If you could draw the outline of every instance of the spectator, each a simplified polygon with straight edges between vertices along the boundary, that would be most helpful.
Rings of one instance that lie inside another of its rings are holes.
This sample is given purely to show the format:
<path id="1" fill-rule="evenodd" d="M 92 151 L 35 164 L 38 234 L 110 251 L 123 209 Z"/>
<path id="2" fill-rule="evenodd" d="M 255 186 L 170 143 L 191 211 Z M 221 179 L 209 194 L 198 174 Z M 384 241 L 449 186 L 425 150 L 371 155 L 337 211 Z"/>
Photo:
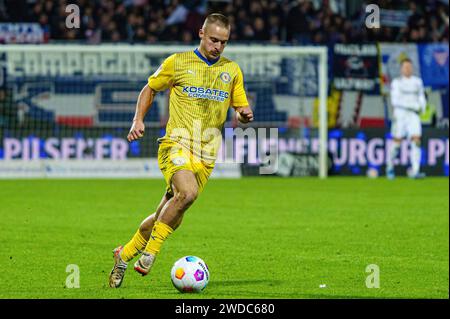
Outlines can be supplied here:
<path id="1" fill-rule="evenodd" d="M 246 24 L 243 29 L 242 40 L 247 41 L 253 41 L 254 39 L 255 33 L 252 26 L 250 24 Z"/>
<path id="2" fill-rule="evenodd" d="M 308 18 L 307 11 L 309 6 L 308 1 L 298 0 L 296 5 L 293 6 L 290 10 L 287 17 L 287 40 L 295 43 L 304 44 L 308 43 L 310 40 L 310 30 L 308 21 L 309 17 Z"/>
<path id="3" fill-rule="evenodd" d="M 254 40 L 259 41 L 267 41 L 270 39 L 270 35 L 266 29 L 264 21 L 262 17 L 256 17 L 253 24 L 254 36 Z"/>
<path id="4" fill-rule="evenodd" d="M 274 14 L 272 14 L 269 19 L 268 34 L 269 34 L 271 43 L 276 44 L 280 42 L 282 37 L 281 24 L 280 20 L 278 16 Z"/>

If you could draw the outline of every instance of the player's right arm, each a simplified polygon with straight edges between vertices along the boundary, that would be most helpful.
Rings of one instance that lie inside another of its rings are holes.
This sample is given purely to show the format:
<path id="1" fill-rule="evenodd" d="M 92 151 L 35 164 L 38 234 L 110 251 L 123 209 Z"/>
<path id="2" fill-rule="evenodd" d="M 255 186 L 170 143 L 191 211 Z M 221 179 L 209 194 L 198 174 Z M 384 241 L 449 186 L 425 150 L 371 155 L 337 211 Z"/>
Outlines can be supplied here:
<path id="1" fill-rule="evenodd" d="M 129 142 L 136 140 L 143 137 L 145 129 L 144 118 L 153 103 L 154 97 L 158 91 L 163 91 L 169 88 L 173 84 L 174 72 L 174 61 L 175 55 L 170 55 L 161 65 L 155 73 L 148 78 L 148 84 L 144 86 L 139 95 L 136 107 L 135 115 L 133 119 L 133 123 L 128 135 L 127 138 Z"/>
<path id="2" fill-rule="evenodd" d="M 391 104 L 394 108 L 395 107 L 401 106 L 401 100 L 399 87 L 399 83 L 397 79 L 394 79 L 391 84 L 390 93 L 391 100 Z"/>
<path id="3" fill-rule="evenodd" d="M 138 98 L 136 109 L 131 128 L 128 134 L 127 138 L 129 142 L 136 140 L 143 137 L 145 129 L 144 118 L 146 114 L 150 108 L 153 102 L 156 92 L 146 84 L 141 91 Z"/>

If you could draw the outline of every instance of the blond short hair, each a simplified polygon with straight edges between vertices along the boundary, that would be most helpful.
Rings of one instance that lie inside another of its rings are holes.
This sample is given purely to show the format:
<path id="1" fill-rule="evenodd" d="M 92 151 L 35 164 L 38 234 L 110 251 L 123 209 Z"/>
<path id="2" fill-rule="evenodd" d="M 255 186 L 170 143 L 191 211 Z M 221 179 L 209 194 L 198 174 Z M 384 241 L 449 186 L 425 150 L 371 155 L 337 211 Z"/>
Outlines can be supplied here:
<path id="1" fill-rule="evenodd" d="M 212 13 L 207 16 L 204 22 L 203 27 L 204 29 L 207 25 L 212 24 L 216 24 L 225 28 L 230 29 L 230 23 L 228 17 L 225 16 L 219 13 Z"/>

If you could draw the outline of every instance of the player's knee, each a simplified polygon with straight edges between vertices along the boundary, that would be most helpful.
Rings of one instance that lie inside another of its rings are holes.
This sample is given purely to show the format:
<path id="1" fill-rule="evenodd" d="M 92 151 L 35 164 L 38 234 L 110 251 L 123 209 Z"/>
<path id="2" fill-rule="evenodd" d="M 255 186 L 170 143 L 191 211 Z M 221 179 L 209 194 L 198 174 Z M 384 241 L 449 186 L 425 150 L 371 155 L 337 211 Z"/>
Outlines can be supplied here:
<path id="1" fill-rule="evenodd" d="M 175 195 L 175 199 L 179 205 L 183 208 L 186 208 L 190 206 L 196 199 L 198 195 L 198 194 L 197 190 L 193 189 L 188 189 L 190 190 L 186 190 L 178 191 Z"/>

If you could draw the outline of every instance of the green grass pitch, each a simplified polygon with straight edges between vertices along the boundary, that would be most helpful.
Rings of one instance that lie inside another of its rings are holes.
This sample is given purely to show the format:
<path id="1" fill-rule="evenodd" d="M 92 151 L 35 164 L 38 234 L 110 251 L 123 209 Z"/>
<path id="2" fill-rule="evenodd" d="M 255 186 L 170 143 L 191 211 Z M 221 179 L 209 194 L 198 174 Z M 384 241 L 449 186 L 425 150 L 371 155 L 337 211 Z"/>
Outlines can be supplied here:
<path id="1" fill-rule="evenodd" d="M 166 242 L 149 276 L 143 277 L 135 273 L 131 263 L 121 289 L 112 289 L 107 286 L 109 272 L 112 266 L 112 249 L 119 244 L 125 244 L 136 230 L 142 219 L 152 212 L 162 196 L 165 183 L 160 180 L 0 180 L 0 226 L 0 298 L 288 298 L 449 298 L 449 182 L 447 178 L 429 178 L 417 181 L 400 178 L 396 180 L 356 178 L 331 178 L 324 180 L 313 178 L 284 179 L 259 177 L 236 180 L 210 180 L 204 192 L 186 214 L 182 225 Z M 211 272 L 211 281 L 203 293 L 194 295 L 178 293 L 170 282 L 171 264 L 184 255 L 196 255 L 206 260 Z M 66 288 L 66 266 L 75 263 L 80 269 L 80 288 Z M 378 265 L 380 288 L 366 288 L 366 267 L 371 264 Z"/>

